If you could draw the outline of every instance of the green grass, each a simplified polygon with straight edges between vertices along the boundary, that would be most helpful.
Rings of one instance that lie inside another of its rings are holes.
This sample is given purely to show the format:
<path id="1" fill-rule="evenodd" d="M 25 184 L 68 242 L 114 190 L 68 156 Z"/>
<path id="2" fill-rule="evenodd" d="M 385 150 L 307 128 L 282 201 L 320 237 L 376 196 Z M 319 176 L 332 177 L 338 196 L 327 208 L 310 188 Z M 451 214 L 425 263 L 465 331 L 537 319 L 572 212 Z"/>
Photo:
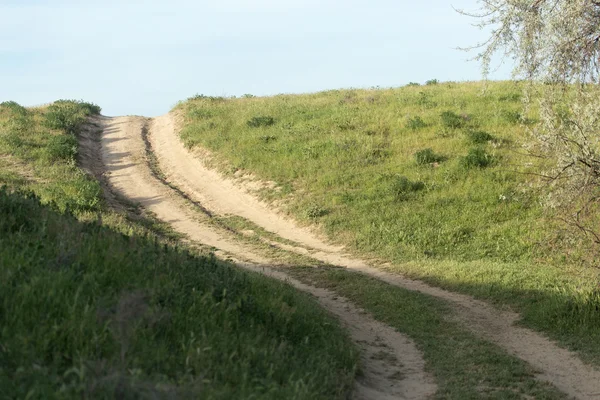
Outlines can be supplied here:
<path id="1" fill-rule="evenodd" d="M 435 378 L 438 388 L 435 399 L 519 399 L 524 398 L 547 399 L 558 399 L 566 397 L 550 385 L 540 382 L 535 376 L 536 371 L 518 358 L 508 355 L 504 350 L 477 337 L 451 318 L 453 313 L 446 304 L 429 296 L 392 286 L 361 274 L 330 266 L 317 268 L 312 267 L 286 268 L 286 272 L 302 280 L 331 289 L 350 300 L 372 314 L 375 318 L 386 323 L 411 337 L 416 343 L 426 362 L 426 368 Z"/>
<path id="2" fill-rule="evenodd" d="M 6 160 L 10 159 L 15 168 L 3 168 L 3 174 L 17 174 L 24 169 L 29 177 L 27 189 L 33 191 L 46 203 L 55 203 L 61 211 L 69 210 L 80 213 L 85 212 L 98 212 L 101 208 L 101 189 L 99 184 L 76 166 L 77 148 L 77 140 L 74 133 L 86 120 L 96 105 L 80 102 L 59 101 L 44 109 L 28 110 L 13 102 L 5 102 L 0 105 L 0 153 Z"/>
<path id="3" fill-rule="evenodd" d="M 26 110 L 14 103 L 0 104 L 0 187 L 0 223 L 0 398 L 195 398 L 218 399 L 245 398 L 281 399 L 345 398 L 351 385 L 357 364 L 357 352 L 339 325 L 313 301 L 288 285 L 236 269 L 208 254 L 199 254 L 155 235 L 166 231 L 149 218 L 117 214 L 105 209 L 99 184 L 77 168 L 72 139 L 88 114 L 100 111 L 95 106 L 77 102 L 60 102 L 57 108 Z"/>
<path id="4" fill-rule="evenodd" d="M 262 192 L 265 198 L 287 204 L 288 212 L 305 224 L 318 224 L 333 241 L 348 245 L 358 254 L 391 262 L 397 272 L 512 307 L 524 314 L 524 324 L 545 332 L 579 352 L 589 361 L 600 366 L 600 299 L 598 270 L 590 267 L 593 261 L 588 243 L 570 239 L 542 206 L 544 195 L 535 176 L 542 168 L 538 160 L 524 155 L 523 147 L 530 139 L 526 131 L 536 123 L 535 109 L 528 115 L 522 115 L 521 86 L 514 82 L 446 83 L 377 90 L 339 90 L 303 95 L 282 95 L 266 98 L 220 98 L 197 96 L 176 107 L 186 118 L 180 135 L 187 147 L 201 146 L 213 152 L 213 164 L 228 174 L 242 169 L 278 186 Z"/>
<path id="5" fill-rule="evenodd" d="M 531 260 L 535 241 L 544 237 L 538 226 L 542 211 L 537 202 L 525 189 L 519 165 L 525 160 L 514 152 L 523 140 L 524 128 L 504 117 L 504 112 L 520 110 L 520 102 L 500 100 L 520 90 L 510 84 L 492 84 L 484 95 L 481 83 L 467 84 L 443 84 L 376 91 L 344 90 L 305 95 L 283 95 L 267 98 L 222 99 L 204 98 L 189 101 L 180 106 L 187 118 L 181 136 L 187 146 L 202 145 L 215 152 L 218 162 L 232 170 L 248 169 L 261 178 L 277 182 L 281 190 L 270 192 L 271 197 L 282 197 L 289 201 L 289 208 L 297 217 L 309 219 L 306 211 L 316 205 L 327 212 L 320 215 L 319 222 L 327 232 L 364 251 L 372 251 L 398 261 L 428 258 L 465 260 L 494 259 L 501 261 Z M 399 201 L 393 190 L 396 175 L 423 182 L 427 188 L 409 201 Z M 414 155 L 429 148 L 436 161 L 446 160 L 437 166 L 415 161 Z M 474 129 L 499 139 L 471 146 Z M 467 168 L 487 160 L 482 151 L 500 161 L 495 168 Z M 425 122 L 418 130 L 408 122 L 417 117 Z M 272 124 L 249 123 L 269 117 Z"/>

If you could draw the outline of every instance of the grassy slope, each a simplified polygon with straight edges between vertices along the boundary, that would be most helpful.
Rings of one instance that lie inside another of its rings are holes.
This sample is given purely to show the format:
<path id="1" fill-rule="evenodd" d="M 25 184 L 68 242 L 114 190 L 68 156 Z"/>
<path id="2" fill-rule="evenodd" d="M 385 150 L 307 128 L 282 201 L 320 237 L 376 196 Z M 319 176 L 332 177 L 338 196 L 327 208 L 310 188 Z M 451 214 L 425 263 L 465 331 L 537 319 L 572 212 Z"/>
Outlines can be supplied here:
<path id="1" fill-rule="evenodd" d="M 349 244 L 360 253 L 393 261 L 393 269 L 436 284 L 516 307 L 524 314 L 524 323 L 542 330 L 583 352 L 587 359 L 600 364 L 600 297 L 597 271 L 576 265 L 572 261 L 585 256 L 578 246 L 569 246 L 562 243 L 554 225 L 544 217 L 539 195 L 532 187 L 532 176 L 523 173 L 538 170 L 539 166 L 519 152 L 527 139 L 523 122 L 535 124 L 535 115 L 521 116 L 520 87 L 512 82 L 496 82 L 485 86 L 481 83 L 447 83 L 422 87 L 414 86 L 385 90 L 344 90 L 297 96 L 283 95 L 267 98 L 224 99 L 198 96 L 179 106 L 184 112 L 186 123 L 181 135 L 188 146 L 200 145 L 214 152 L 216 164 L 229 173 L 244 169 L 278 184 L 278 190 L 264 190 L 265 198 L 285 200 L 291 213 L 301 220 L 318 223 L 335 240 Z M 415 153 L 429 148 L 433 152 L 418 160 Z"/>
<path id="2" fill-rule="evenodd" d="M 87 114 L 96 111 L 84 104 L 60 103 L 43 110 L 26 110 L 12 102 L 0 105 L 0 183 L 9 185 L 0 191 L 0 375 L 1 398 L 137 398 L 141 397 L 226 398 L 343 398 L 352 381 L 357 355 L 340 327 L 311 300 L 286 285 L 235 269 L 226 263 L 167 244 L 143 226 L 104 209 L 98 184 L 79 170 L 75 162 L 77 143 L 73 135 Z M 103 226 L 95 221 L 102 214 Z"/>

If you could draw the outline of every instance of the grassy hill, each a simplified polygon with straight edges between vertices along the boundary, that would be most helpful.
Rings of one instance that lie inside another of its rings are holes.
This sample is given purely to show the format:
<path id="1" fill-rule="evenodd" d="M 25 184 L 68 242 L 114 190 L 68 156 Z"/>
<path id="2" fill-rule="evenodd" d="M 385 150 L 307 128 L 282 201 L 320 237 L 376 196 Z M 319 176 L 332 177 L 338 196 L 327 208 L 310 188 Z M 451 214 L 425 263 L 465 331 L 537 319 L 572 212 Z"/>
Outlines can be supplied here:
<path id="1" fill-rule="evenodd" d="M 312 300 L 284 284 L 240 271 L 208 254 L 198 254 L 168 242 L 161 233 L 168 233 L 154 221 L 142 215 L 117 214 L 105 208 L 100 184 L 77 167 L 77 134 L 88 115 L 101 111 L 96 105 L 62 100 L 44 109 L 26 109 L 11 101 L 0 104 L 0 318 L 0 390 L 2 398 L 195 398 L 218 399 L 245 398 L 285 399 L 344 398 L 352 383 L 357 363 L 357 353 L 338 324 Z"/>
<path id="2" fill-rule="evenodd" d="M 229 98 L 197 96 L 175 107 L 185 118 L 180 137 L 189 147 L 200 146 L 213 152 L 212 163 L 228 174 L 249 172 L 263 180 L 275 182 L 275 189 L 266 184 L 262 197 L 284 205 L 287 211 L 305 224 L 318 224 L 333 241 L 346 244 L 357 253 L 393 263 L 391 269 L 441 286 L 517 308 L 524 315 L 524 322 L 583 352 L 588 359 L 600 364 L 600 313 L 599 271 L 590 264 L 593 258 L 585 241 L 576 241 L 564 235 L 561 227 L 543 207 L 544 192 L 535 174 L 543 170 L 539 160 L 526 155 L 523 146 L 529 143 L 528 129 L 536 125 L 535 109 L 523 116 L 521 99 L 522 87 L 514 82 L 416 84 L 394 89 L 337 90 L 305 95 L 281 95 L 265 98 Z"/>

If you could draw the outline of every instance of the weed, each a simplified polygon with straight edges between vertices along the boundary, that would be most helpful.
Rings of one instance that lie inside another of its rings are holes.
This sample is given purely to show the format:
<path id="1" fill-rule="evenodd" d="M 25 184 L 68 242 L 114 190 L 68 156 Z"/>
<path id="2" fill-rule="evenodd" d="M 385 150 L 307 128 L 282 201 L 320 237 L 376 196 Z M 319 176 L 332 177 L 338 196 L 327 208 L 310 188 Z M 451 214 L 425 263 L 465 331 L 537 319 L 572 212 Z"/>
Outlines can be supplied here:
<path id="1" fill-rule="evenodd" d="M 352 121 L 346 120 L 342 120 L 344 121 L 340 121 L 337 125 L 337 128 L 341 131 L 351 131 L 356 130 L 357 127 L 356 126 Z"/>
<path id="2" fill-rule="evenodd" d="M 329 213 L 327 209 L 322 207 L 317 204 L 313 204 L 309 206 L 308 206 L 305 211 L 305 216 L 310 219 L 314 219 L 322 217 L 328 214 Z"/>
<path id="3" fill-rule="evenodd" d="M 45 116 L 45 126 L 49 128 L 63 130 L 67 133 L 73 135 L 77 133 L 81 126 L 86 120 L 87 116 L 97 114 L 101 111 L 100 107 L 90 103 L 86 103 L 82 101 L 66 100 L 58 100 L 48 107 Z"/>
<path id="4" fill-rule="evenodd" d="M 474 147 L 469 150 L 467 155 L 462 159 L 462 165 L 467 168 L 485 168 L 490 166 L 494 164 L 496 160 L 493 155 L 487 153 L 485 149 L 481 147 Z"/>
<path id="5" fill-rule="evenodd" d="M 427 109 L 429 109 L 437 107 L 438 103 L 432 100 L 432 95 L 426 92 L 419 92 L 418 97 L 417 103 Z"/>
<path id="6" fill-rule="evenodd" d="M 421 191 L 425 188 L 425 184 L 420 181 L 412 181 L 405 176 L 397 175 L 393 175 L 389 180 L 389 189 L 394 196 L 396 200 L 401 201 L 405 201 L 409 199 L 413 194 Z"/>
<path id="7" fill-rule="evenodd" d="M 381 163 L 391 155 L 389 150 L 386 145 L 382 144 L 381 145 L 377 145 L 368 150 L 365 155 L 362 159 L 362 165 L 376 165 Z"/>
<path id="8" fill-rule="evenodd" d="M 215 116 L 215 114 L 211 111 L 206 109 L 198 108 L 200 109 L 195 109 L 191 111 L 190 111 L 188 115 L 192 118 L 198 119 L 200 120 L 205 119 L 209 119 Z"/>
<path id="9" fill-rule="evenodd" d="M 460 116 L 455 113 L 451 111 L 443 111 L 440 115 L 442 122 L 442 126 L 446 128 L 453 129 L 457 129 L 462 128 L 465 126 L 467 119 L 466 117 Z"/>
<path id="10" fill-rule="evenodd" d="M 503 110 L 502 115 L 503 119 L 507 122 L 513 124 L 517 124 L 521 122 L 522 120 L 522 115 L 520 112 L 516 111 Z"/>
<path id="11" fill-rule="evenodd" d="M 427 125 L 424 121 L 420 116 L 414 116 L 416 117 L 412 117 L 408 118 L 406 125 L 406 128 L 413 130 L 418 130 L 427 127 Z"/>
<path id="12" fill-rule="evenodd" d="M 520 101 L 522 97 L 522 93 L 510 93 L 508 94 L 502 95 L 498 97 L 498 100 L 504 102 L 516 102 Z"/>
<path id="13" fill-rule="evenodd" d="M 0 109 L 4 109 L 8 110 L 14 114 L 23 115 L 27 115 L 28 113 L 27 109 L 16 102 L 14 101 L 5 101 L 1 103 L 0 104 Z"/>
<path id="14" fill-rule="evenodd" d="M 78 145 L 75 136 L 68 134 L 61 135 L 56 135 L 51 137 L 48 141 L 47 148 L 47 152 L 50 162 L 61 161 L 66 161 L 70 163 L 74 163 L 76 158 Z"/>
<path id="15" fill-rule="evenodd" d="M 276 136 L 270 135 L 264 135 L 259 138 L 260 141 L 264 143 L 267 143 L 275 141 L 277 138 Z"/>
<path id="16" fill-rule="evenodd" d="M 205 100 L 209 102 L 216 103 L 224 102 L 228 99 L 222 96 L 209 96 L 201 94 L 197 94 L 187 99 L 189 101 L 196 101 Z"/>
<path id="17" fill-rule="evenodd" d="M 415 160 L 418 165 L 423 165 L 437 163 L 441 162 L 446 160 L 446 157 L 436 153 L 430 148 L 425 148 L 427 149 L 420 150 L 414 154 Z"/>
<path id="18" fill-rule="evenodd" d="M 267 116 L 255 116 L 246 122 L 247 126 L 253 128 L 266 127 L 271 126 L 275 124 L 275 120 L 273 117 Z"/>
<path id="19" fill-rule="evenodd" d="M 466 132 L 466 136 L 469 141 L 474 144 L 484 144 L 489 142 L 495 140 L 494 136 L 484 131 L 476 130 L 470 130 Z"/>

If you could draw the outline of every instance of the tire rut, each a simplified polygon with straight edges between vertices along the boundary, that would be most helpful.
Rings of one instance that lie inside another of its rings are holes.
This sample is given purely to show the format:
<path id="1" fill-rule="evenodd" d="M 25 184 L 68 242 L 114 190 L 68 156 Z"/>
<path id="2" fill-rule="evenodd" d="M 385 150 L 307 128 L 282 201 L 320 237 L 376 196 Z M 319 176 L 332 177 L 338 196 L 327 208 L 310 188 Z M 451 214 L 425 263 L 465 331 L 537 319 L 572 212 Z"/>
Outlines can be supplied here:
<path id="1" fill-rule="evenodd" d="M 430 295 L 448 302 L 455 309 L 454 317 L 473 332 L 494 343 L 527 362 L 537 370 L 539 379 L 549 382 L 567 394 L 578 399 L 600 399 L 600 371 L 582 362 L 575 353 L 560 347 L 544 336 L 530 329 L 514 326 L 520 317 L 516 312 L 498 310 L 489 304 L 471 297 L 438 288 L 385 271 L 383 267 L 376 268 L 363 261 L 346 255 L 341 247 L 330 245 L 308 229 L 299 227 L 291 220 L 286 219 L 253 196 L 250 191 L 205 166 L 201 159 L 201 154 L 194 154 L 186 149 L 176 133 L 175 117 L 170 114 L 151 120 L 149 140 L 156 152 L 156 157 L 167 181 L 181 188 L 190 198 L 215 214 L 227 214 L 238 215 L 283 238 L 295 242 L 296 246 L 272 243 L 285 250 L 308 256 L 320 261 L 354 270 L 379 279 L 389 284 Z"/>
<path id="2" fill-rule="evenodd" d="M 345 299 L 328 290 L 307 285 L 289 277 L 285 273 L 268 268 L 275 262 L 231 238 L 231 232 L 223 231 L 199 220 L 186 204 L 190 199 L 161 175 L 157 169 L 152 169 L 152 148 L 153 122 L 141 117 L 126 117 L 108 118 L 104 117 L 98 121 L 103 127 L 101 150 L 92 148 L 86 151 L 101 151 L 101 156 L 89 157 L 97 162 L 101 158 L 104 179 L 111 191 L 139 204 L 162 220 L 168 223 L 177 231 L 187 236 L 191 242 L 215 247 L 244 261 L 234 261 L 239 267 L 287 282 L 298 289 L 314 296 L 321 306 L 339 319 L 361 352 L 361 377 L 356 380 L 352 398 L 357 400 L 376 399 L 425 399 L 433 395 L 437 388 L 431 376 L 425 372 L 425 363 L 414 342 L 390 327 L 374 319 Z M 205 215 L 212 216 L 212 211 L 207 211 Z M 376 357 L 383 352 L 386 357 Z M 90 145 L 84 141 L 81 146 Z"/>

